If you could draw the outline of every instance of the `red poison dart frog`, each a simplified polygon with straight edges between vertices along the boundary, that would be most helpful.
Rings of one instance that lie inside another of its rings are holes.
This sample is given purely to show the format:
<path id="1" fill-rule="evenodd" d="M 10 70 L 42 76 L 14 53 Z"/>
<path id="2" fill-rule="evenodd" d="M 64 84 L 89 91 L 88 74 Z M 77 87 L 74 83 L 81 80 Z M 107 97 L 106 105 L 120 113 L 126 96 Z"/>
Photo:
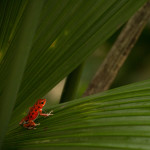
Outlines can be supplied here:
<path id="1" fill-rule="evenodd" d="M 53 115 L 52 112 L 54 111 L 50 111 L 50 113 L 46 114 L 42 113 L 42 109 L 44 106 L 46 102 L 46 99 L 39 99 L 34 105 L 34 106 L 29 109 L 29 112 L 27 116 L 23 118 L 19 124 L 22 125 L 23 125 L 24 128 L 31 129 L 35 129 L 35 126 L 40 125 L 40 123 L 36 124 L 34 121 L 38 116 L 39 115 L 44 116 L 48 116 Z"/>

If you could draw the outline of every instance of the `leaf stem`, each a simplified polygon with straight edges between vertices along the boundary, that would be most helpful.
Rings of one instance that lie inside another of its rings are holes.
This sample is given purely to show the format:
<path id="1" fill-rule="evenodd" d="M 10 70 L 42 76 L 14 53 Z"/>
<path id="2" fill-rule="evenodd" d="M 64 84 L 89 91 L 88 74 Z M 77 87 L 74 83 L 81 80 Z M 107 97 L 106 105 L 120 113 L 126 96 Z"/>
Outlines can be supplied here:
<path id="1" fill-rule="evenodd" d="M 63 90 L 60 101 L 60 103 L 66 102 L 74 99 L 77 91 L 80 80 L 80 78 L 82 73 L 83 67 L 83 63 L 81 64 L 74 70 L 69 74 L 66 80 Z"/>

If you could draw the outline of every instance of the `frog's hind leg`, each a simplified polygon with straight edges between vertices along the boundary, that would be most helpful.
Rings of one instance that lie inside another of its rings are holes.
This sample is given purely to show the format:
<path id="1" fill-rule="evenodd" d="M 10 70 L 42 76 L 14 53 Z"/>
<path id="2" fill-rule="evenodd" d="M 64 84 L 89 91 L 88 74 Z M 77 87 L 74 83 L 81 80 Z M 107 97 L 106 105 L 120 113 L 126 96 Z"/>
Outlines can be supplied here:
<path id="1" fill-rule="evenodd" d="M 24 128 L 31 129 L 37 129 L 35 128 L 37 125 L 41 125 L 39 124 L 35 124 L 35 122 L 33 121 L 30 121 L 26 122 L 24 125 L 23 123 Z"/>
<path id="2" fill-rule="evenodd" d="M 36 126 L 35 122 L 30 120 L 30 121 L 27 122 L 23 124 L 23 127 L 28 129 L 32 129 Z"/>
<path id="3" fill-rule="evenodd" d="M 19 123 L 19 125 L 22 125 L 25 120 L 25 118 L 23 118 Z"/>
<path id="4" fill-rule="evenodd" d="M 41 123 L 37 123 L 37 124 L 34 125 L 36 126 L 41 125 L 39 124 Z"/>

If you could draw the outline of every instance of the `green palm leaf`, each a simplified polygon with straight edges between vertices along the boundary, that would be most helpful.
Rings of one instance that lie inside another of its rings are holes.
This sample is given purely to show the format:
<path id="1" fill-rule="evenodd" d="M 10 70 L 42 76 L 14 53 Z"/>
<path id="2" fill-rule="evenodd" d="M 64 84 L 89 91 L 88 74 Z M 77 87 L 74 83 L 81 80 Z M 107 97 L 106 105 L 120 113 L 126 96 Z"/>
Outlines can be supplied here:
<path id="1" fill-rule="evenodd" d="M 26 131 L 24 128 L 18 127 L 10 132 L 8 134 L 5 142 L 10 144 L 10 146 L 25 147 L 49 147 L 58 146 L 66 148 L 67 147 L 74 147 L 87 148 L 88 146 L 93 148 L 108 149 L 129 149 L 148 150 L 150 145 L 149 138 L 150 140 L 150 108 L 149 110 L 150 102 L 150 81 L 144 81 L 144 82 L 133 84 L 115 89 L 96 95 L 80 99 L 52 107 L 54 111 L 54 116 L 44 119 L 42 118 L 38 120 L 42 125 L 35 130 L 30 130 Z"/>

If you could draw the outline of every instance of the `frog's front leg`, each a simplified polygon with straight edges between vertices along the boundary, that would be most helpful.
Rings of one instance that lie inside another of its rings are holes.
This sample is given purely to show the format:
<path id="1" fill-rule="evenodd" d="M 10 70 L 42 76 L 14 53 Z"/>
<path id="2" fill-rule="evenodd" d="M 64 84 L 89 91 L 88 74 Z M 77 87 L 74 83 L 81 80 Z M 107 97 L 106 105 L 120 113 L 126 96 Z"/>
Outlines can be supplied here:
<path id="1" fill-rule="evenodd" d="M 24 128 L 31 129 L 37 129 L 35 127 L 38 125 L 40 125 L 40 123 L 37 124 L 33 121 L 31 120 L 23 124 Z"/>
<path id="2" fill-rule="evenodd" d="M 47 114 L 42 113 L 42 109 L 40 109 L 39 112 L 40 115 L 43 116 L 47 116 L 54 115 L 52 114 L 53 110 L 51 111 Z"/>
<path id="3" fill-rule="evenodd" d="M 24 123 L 25 119 L 24 117 L 20 122 L 19 124 L 22 125 Z"/>

